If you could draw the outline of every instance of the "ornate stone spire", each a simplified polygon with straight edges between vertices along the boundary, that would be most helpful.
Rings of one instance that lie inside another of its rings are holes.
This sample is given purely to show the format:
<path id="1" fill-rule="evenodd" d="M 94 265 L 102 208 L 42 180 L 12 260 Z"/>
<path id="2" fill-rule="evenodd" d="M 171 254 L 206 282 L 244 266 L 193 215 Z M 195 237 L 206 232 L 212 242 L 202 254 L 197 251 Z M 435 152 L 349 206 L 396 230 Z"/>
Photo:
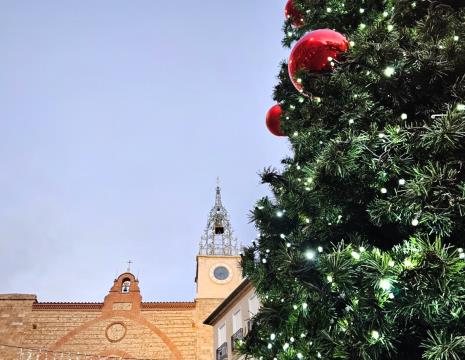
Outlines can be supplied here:
<path id="1" fill-rule="evenodd" d="M 214 208 L 211 209 L 208 220 L 206 229 L 200 243 L 200 248 L 199 255 L 206 255 L 229 256 L 235 256 L 239 254 L 239 251 L 237 242 L 237 238 L 234 237 L 230 222 L 228 213 L 222 203 L 221 196 L 221 190 L 219 184 L 219 179 L 217 179 L 216 195 Z"/>

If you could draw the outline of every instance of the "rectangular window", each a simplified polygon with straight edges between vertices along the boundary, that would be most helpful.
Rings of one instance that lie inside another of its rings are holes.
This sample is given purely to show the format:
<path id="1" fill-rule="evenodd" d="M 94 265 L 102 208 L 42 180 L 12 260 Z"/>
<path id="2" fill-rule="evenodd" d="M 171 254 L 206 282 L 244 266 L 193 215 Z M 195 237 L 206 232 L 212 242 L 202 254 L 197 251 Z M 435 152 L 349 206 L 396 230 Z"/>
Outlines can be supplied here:
<path id="1" fill-rule="evenodd" d="M 224 322 L 218 329 L 218 347 L 219 347 L 224 343 L 226 342 L 226 325 Z"/>
<path id="2" fill-rule="evenodd" d="M 258 313 L 259 305 L 258 297 L 255 293 L 250 299 L 249 297 L 249 313 L 251 318 Z"/>
<path id="3" fill-rule="evenodd" d="M 235 334 L 238 330 L 242 328 L 242 318 L 241 309 L 238 309 L 233 315 L 233 334 Z"/>

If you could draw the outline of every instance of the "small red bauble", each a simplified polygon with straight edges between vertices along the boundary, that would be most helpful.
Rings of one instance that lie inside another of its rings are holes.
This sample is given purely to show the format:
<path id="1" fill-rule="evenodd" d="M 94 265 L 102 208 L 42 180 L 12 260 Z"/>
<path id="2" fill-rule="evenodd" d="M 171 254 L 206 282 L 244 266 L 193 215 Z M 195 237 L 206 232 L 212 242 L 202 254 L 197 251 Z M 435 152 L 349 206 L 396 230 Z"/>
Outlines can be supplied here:
<path id="1" fill-rule="evenodd" d="M 294 7 L 293 0 L 288 0 L 288 1 L 285 7 L 285 13 L 286 19 L 291 19 L 291 23 L 293 27 L 298 28 L 302 27 L 304 24 L 304 18 L 303 14 Z"/>
<path id="2" fill-rule="evenodd" d="M 308 33 L 297 42 L 291 52 L 288 64 L 288 70 L 290 78 L 297 90 L 302 91 L 302 83 L 295 77 L 298 70 L 303 70 L 311 72 L 319 72 L 332 70 L 332 60 L 338 60 L 340 54 L 348 51 L 349 45 L 347 39 L 341 34 L 335 31 L 328 29 L 320 29 Z"/>
<path id="3" fill-rule="evenodd" d="M 277 136 L 285 136 L 281 129 L 281 122 L 282 110 L 281 106 L 278 104 L 270 108 L 267 113 L 266 118 L 266 125 L 269 131 L 273 134 Z"/>

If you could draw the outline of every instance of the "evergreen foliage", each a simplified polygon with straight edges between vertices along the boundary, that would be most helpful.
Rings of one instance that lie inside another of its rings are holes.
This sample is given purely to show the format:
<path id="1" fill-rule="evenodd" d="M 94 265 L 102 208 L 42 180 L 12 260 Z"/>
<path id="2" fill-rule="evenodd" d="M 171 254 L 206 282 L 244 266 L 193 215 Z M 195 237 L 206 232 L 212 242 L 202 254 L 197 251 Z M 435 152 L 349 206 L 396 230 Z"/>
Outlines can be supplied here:
<path id="1" fill-rule="evenodd" d="M 289 78 L 286 63 L 282 64 L 274 97 L 283 107 L 282 126 L 292 146 L 293 156 L 283 160 L 284 170 L 265 169 L 261 179 L 270 186 L 274 197 L 261 199 L 253 210 L 252 217 L 260 236 L 243 254 L 243 271 L 256 287 L 263 306 L 242 346 L 242 352 L 257 359 L 423 359 L 434 360 L 465 359 L 465 254 L 462 249 L 465 245 L 465 0 L 414 1 L 396 0 L 294 0 L 295 7 L 305 15 L 305 27 L 293 30 L 288 19 L 284 26 L 284 45 L 290 47 L 306 32 L 320 28 L 330 28 L 344 34 L 351 43 L 351 47 L 332 73 L 314 74 L 302 73 L 303 85 L 313 96 L 304 96 L 296 91 Z"/>

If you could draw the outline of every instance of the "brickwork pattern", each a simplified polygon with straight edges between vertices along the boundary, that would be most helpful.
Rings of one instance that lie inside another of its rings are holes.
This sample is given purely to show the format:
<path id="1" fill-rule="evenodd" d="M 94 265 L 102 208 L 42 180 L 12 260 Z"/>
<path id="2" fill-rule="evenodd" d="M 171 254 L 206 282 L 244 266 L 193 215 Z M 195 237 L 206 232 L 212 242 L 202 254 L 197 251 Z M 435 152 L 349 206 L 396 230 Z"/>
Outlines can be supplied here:
<path id="1" fill-rule="evenodd" d="M 34 295 L 0 295 L 0 343 L 28 348 L 45 349 L 56 352 L 89 354 L 104 356 L 116 356 L 163 360 L 213 360 L 212 328 L 203 324 L 204 320 L 218 305 L 223 299 L 197 299 L 195 303 L 142 303 L 136 279 L 130 274 L 123 274 L 118 278 L 102 304 L 90 304 L 38 303 Z M 17 350 L 0 346 L 0 360 L 14 360 L 19 359 Z M 120 290 L 121 281 L 129 277 L 131 281 L 131 291 L 127 294 L 122 294 Z"/>

